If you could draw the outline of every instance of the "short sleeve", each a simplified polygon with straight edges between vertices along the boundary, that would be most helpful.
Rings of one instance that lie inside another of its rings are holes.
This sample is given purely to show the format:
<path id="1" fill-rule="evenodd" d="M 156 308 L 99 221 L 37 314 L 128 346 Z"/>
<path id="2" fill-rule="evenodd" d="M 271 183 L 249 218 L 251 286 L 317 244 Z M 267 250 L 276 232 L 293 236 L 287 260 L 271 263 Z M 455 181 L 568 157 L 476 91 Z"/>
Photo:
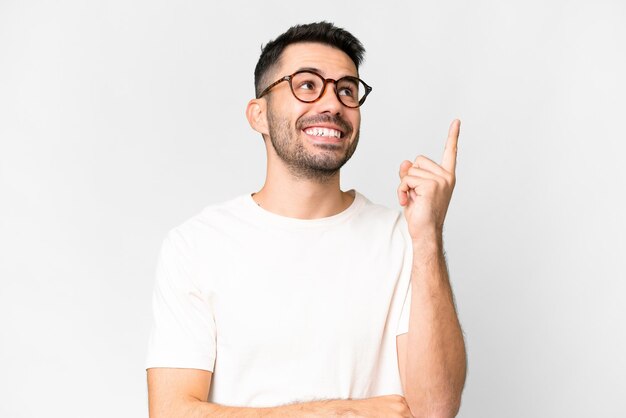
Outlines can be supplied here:
<path id="1" fill-rule="evenodd" d="M 174 228 L 168 234 L 162 243 L 156 269 L 156 280 L 152 297 L 153 323 L 149 340 L 146 368 L 162 367 L 167 368 L 192 368 L 213 371 L 216 357 L 216 337 L 214 316 L 209 296 L 198 287 L 194 275 L 196 271 L 194 267 L 195 259 L 194 249 L 190 239 Z"/>
<path id="2" fill-rule="evenodd" d="M 398 324 L 396 335 L 400 335 L 409 331 L 409 324 L 411 301 L 411 293 L 412 285 L 410 281 L 409 282 L 408 290 L 405 297 L 400 317 Z"/>
<path id="3" fill-rule="evenodd" d="M 400 335 L 409 331 L 409 323 L 411 304 L 412 286 L 411 277 L 413 262 L 413 246 L 406 220 L 403 214 L 400 214 L 399 219 L 399 229 L 402 237 L 403 247 L 403 253 L 402 270 L 400 274 L 399 284 L 401 289 L 405 292 L 402 296 L 403 302 L 397 328 L 396 335 Z"/>

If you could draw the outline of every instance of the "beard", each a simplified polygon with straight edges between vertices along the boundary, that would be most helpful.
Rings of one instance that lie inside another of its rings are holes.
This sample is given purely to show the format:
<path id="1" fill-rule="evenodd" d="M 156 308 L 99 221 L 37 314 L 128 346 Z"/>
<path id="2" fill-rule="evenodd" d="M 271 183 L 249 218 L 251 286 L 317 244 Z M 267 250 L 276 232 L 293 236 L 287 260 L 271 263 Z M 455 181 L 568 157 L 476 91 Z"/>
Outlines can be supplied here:
<path id="1" fill-rule="evenodd" d="M 317 143 L 313 146 L 321 151 L 313 152 L 305 148 L 303 134 L 301 128 L 306 123 L 333 123 L 341 127 L 344 132 L 343 138 L 348 138 L 353 131 L 349 123 L 339 117 L 323 114 L 303 120 L 298 120 L 294 129 L 290 125 L 289 120 L 277 116 L 268 109 L 268 125 L 270 140 L 277 154 L 286 165 L 294 177 L 305 180 L 311 180 L 321 183 L 328 182 L 353 155 L 357 147 L 360 134 L 360 130 L 357 128 L 353 141 L 345 151 L 339 151 L 344 147 L 344 143 Z"/>

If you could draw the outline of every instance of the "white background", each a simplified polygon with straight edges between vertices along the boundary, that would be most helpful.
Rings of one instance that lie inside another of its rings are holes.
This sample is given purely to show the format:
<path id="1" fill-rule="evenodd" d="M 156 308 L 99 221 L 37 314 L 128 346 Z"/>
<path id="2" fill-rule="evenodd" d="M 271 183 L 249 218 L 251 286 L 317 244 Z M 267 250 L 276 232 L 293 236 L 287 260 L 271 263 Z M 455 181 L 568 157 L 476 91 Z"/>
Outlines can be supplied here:
<path id="1" fill-rule="evenodd" d="M 362 40 L 368 52 L 360 76 L 375 88 L 362 110 L 362 137 L 357 152 L 342 171 L 342 189 L 356 188 L 372 200 L 400 210 L 396 195 L 399 162 L 423 154 L 440 163 L 449 122 L 458 116 L 462 121 L 455 192 L 448 214 L 444 237 L 452 284 L 468 348 L 469 368 L 460 417 L 619 417 L 626 407 L 625 267 L 624 175 L 626 71 L 626 4 L 622 1 L 405 1 L 401 2 L 275 1 L 16 1 L 0 0 L 0 417 L 147 417 L 147 403 L 144 362 L 151 317 L 150 304 L 158 248 L 166 232 L 210 204 L 261 188 L 265 172 L 265 153 L 261 137 L 249 128 L 243 112 L 253 93 L 253 70 L 262 46 L 292 25 L 325 19 L 349 30 Z"/>

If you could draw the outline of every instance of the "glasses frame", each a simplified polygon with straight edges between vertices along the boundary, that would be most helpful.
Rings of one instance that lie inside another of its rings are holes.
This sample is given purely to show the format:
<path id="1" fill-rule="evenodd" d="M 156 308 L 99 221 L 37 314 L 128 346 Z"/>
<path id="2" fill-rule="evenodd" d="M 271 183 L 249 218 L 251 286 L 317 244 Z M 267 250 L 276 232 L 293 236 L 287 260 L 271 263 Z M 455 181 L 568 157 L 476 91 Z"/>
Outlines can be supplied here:
<path id="1" fill-rule="evenodd" d="M 334 91 L 337 98 L 343 105 L 349 108 L 358 108 L 364 103 L 366 98 L 373 89 L 372 87 L 357 77 L 351 76 L 345 76 L 338 79 L 325 78 L 316 72 L 309 70 L 300 70 L 292 74 L 284 76 L 271 84 L 260 93 L 257 97 L 257 100 L 268 93 L 274 87 L 284 81 L 288 81 L 293 96 L 298 100 L 305 103 L 314 103 L 320 100 L 324 94 L 328 83 L 331 82 L 334 84 Z M 323 81 L 323 85 L 319 95 L 316 99 L 308 101 L 298 98 L 293 89 L 292 83 L 293 77 L 301 73 L 309 73 L 318 76 Z M 337 84 L 341 81 L 346 79 L 362 83 L 365 87 L 365 93 L 356 106 L 350 106 L 345 104 L 342 100 L 337 91 Z"/>

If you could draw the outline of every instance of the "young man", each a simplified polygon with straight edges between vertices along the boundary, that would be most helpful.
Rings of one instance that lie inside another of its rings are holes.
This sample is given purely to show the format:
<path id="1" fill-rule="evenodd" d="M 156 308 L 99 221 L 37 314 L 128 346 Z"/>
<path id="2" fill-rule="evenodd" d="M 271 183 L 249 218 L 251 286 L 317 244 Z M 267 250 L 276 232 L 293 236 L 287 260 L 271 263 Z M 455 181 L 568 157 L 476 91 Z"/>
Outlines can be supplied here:
<path id="1" fill-rule="evenodd" d="M 267 151 L 267 176 L 262 190 L 210 206 L 167 234 L 160 253 L 154 297 L 154 322 L 147 361 L 150 415 L 154 417 L 291 416 L 451 417 L 457 414 L 465 378 L 466 362 L 464 343 L 450 288 L 442 245 L 442 227 L 453 189 L 459 121 L 452 122 L 441 166 L 423 156 L 401 163 L 398 197 L 403 213 L 375 204 L 356 190 L 340 191 L 340 169 L 353 154 L 359 141 L 360 109 L 371 89 L 360 77 L 357 69 L 365 52 L 360 42 L 349 33 L 326 22 L 295 26 L 264 47 L 255 71 L 256 97 L 248 103 L 246 115 L 252 128 L 263 135 Z"/>

